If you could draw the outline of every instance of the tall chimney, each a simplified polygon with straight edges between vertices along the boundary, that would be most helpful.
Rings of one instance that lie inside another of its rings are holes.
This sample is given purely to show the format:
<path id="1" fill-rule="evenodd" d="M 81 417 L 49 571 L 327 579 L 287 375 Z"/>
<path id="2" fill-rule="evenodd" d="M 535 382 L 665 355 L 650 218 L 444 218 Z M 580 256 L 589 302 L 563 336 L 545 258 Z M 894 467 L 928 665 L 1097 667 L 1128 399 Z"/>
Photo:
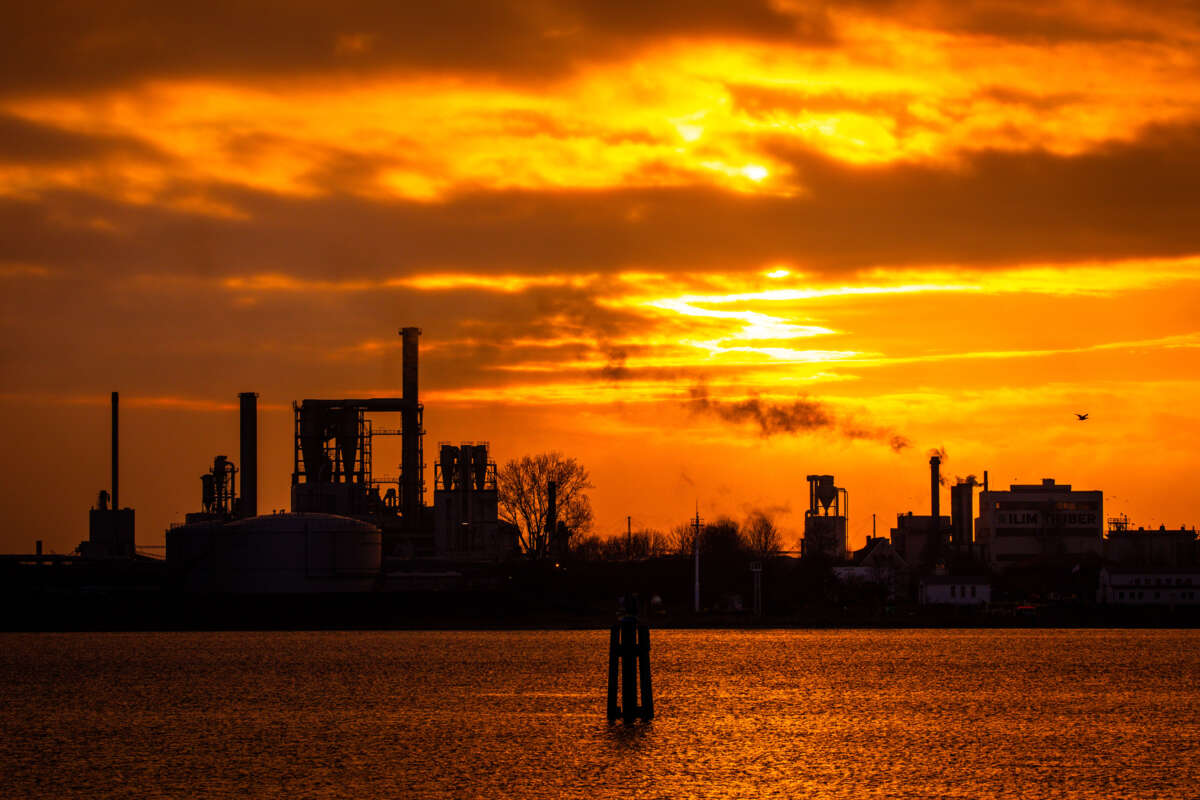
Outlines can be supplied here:
<path id="1" fill-rule="evenodd" d="M 940 514 L 940 457 L 936 455 L 930 458 L 931 496 L 930 534 L 926 547 L 926 560 L 931 565 L 935 565 L 940 561 L 942 554 L 942 548 Z"/>
<path id="2" fill-rule="evenodd" d="M 115 511 L 120 509 L 119 498 L 119 394 L 116 390 L 111 395 L 111 483 L 112 507 Z"/>
<path id="3" fill-rule="evenodd" d="M 241 495 L 239 511 L 242 517 L 257 517 L 258 450 L 257 401 L 258 394 L 254 392 L 243 392 L 239 394 L 240 404 L 240 437 Z"/>
<path id="4" fill-rule="evenodd" d="M 400 330 L 402 341 L 402 387 L 404 407 L 401 413 L 402 449 L 400 498 L 404 527 L 411 532 L 418 527 L 421 507 L 423 503 L 422 442 L 421 418 L 418 391 L 418 361 L 420 328 L 406 327 Z"/>
<path id="5" fill-rule="evenodd" d="M 931 514 L 935 526 L 940 526 L 940 457 L 936 455 L 930 458 L 931 492 Z"/>

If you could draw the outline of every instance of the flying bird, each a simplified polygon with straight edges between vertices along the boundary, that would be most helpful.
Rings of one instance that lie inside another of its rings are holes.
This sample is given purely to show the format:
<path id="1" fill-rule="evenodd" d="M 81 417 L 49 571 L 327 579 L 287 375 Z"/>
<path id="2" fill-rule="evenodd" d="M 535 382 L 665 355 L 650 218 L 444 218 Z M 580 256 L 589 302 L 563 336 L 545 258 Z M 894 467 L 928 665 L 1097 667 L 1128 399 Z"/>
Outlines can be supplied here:
<path id="1" fill-rule="evenodd" d="M 1090 415 L 1088 413 L 1078 414 L 1080 413 L 1075 413 L 1075 415 L 1079 421 L 1086 421 Z"/>

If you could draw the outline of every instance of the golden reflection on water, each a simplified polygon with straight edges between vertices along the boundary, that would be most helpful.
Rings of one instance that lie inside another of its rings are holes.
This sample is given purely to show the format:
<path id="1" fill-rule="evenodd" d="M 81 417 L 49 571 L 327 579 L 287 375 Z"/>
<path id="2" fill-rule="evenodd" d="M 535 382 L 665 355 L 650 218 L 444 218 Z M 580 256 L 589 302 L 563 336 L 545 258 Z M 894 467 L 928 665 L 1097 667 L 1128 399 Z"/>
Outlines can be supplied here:
<path id="1" fill-rule="evenodd" d="M 1145 798 L 1194 796 L 1200 774 L 1200 634 L 1191 631 L 653 631 L 656 719 L 629 727 L 604 720 L 607 632 L 391 632 L 6 635 L 0 638 L 1 763 L 7 796 L 68 796 L 447 797 L 666 797 L 975 798 L 986 797 Z"/>

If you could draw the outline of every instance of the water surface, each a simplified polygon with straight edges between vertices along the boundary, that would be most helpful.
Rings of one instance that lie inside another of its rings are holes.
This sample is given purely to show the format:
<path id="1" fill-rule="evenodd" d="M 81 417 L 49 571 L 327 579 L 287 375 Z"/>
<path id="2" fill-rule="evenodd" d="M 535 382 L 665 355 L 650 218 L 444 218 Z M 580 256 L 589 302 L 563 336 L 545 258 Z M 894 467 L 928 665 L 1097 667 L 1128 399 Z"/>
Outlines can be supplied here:
<path id="1" fill-rule="evenodd" d="M 0 784 L 4 797 L 45 797 L 612 798 L 1175 798 L 1200 797 L 1200 633 L 1189 631 L 652 631 L 657 719 L 630 729 L 604 720 L 607 632 L 291 632 L 8 634 L 0 636 Z"/>

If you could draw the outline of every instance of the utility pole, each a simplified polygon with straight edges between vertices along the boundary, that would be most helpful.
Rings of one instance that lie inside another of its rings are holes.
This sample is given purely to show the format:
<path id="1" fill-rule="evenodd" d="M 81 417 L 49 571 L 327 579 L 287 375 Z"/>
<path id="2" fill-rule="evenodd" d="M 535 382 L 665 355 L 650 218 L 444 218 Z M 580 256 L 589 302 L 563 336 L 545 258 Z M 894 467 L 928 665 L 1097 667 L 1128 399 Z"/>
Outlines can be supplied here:
<path id="1" fill-rule="evenodd" d="M 698 511 L 698 503 L 697 508 L 693 523 L 694 579 L 694 612 L 698 614 L 700 610 L 700 542 L 701 520 Z"/>

